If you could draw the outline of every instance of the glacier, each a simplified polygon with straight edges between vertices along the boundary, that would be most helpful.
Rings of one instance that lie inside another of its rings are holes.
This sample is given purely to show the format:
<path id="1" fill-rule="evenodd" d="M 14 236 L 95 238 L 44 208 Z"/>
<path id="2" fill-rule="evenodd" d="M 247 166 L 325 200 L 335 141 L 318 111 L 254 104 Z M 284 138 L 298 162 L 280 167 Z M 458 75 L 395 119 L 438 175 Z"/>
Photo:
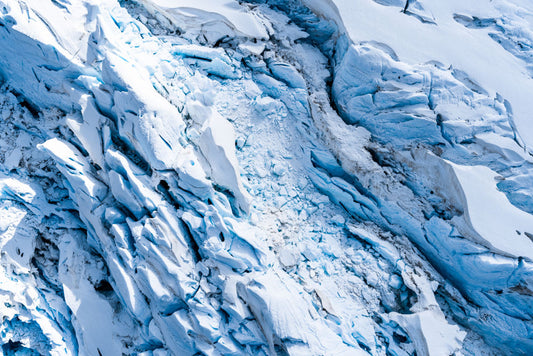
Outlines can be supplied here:
<path id="1" fill-rule="evenodd" d="M 510 355 L 533 354 L 533 132 L 529 97 L 533 90 L 533 5 L 527 0 L 246 0 L 0 0 L 0 342 L 3 355 Z"/>

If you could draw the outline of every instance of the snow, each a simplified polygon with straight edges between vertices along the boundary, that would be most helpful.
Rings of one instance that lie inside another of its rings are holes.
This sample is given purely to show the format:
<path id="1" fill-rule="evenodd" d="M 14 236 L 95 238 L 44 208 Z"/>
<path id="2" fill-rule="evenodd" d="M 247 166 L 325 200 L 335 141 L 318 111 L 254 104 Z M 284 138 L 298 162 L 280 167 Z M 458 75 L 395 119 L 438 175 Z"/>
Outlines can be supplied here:
<path id="1" fill-rule="evenodd" d="M 81 331 L 78 337 L 84 347 L 84 351 L 90 354 L 115 354 L 121 350 L 117 344 L 117 340 L 113 338 L 113 334 L 110 325 L 112 322 L 112 310 L 109 304 L 102 300 L 87 281 L 82 279 L 77 284 L 75 280 L 68 283 L 67 281 L 63 286 L 65 296 L 65 300 L 80 326 Z"/>
<path id="2" fill-rule="evenodd" d="M 428 310 L 423 312 L 409 315 L 396 315 L 394 319 L 404 328 L 408 331 L 413 338 L 417 349 L 423 355 L 443 355 L 452 354 L 459 344 L 463 341 L 464 335 L 457 336 L 457 329 L 438 318 L 435 314 L 437 312 L 432 310 Z M 441 323 L 436 323 L 435 320 L 441 321 Z"/>
<path id="3" fill-rule="evenodd" d="M 233 127 L 230 122 L 222 117 L 215 111 L 207 109 L 204 115 L 204 122 L 200 130 L 200 136 L 198 140 L 198 145 L 202 153 L 209 163 L 210 169 L 210 174 L 214 182 L 230 190 L 238 201 L 237 206 L 244 211 L 248 213 L 249 205 L 247 194 L 243 193 L 244 189 L 240 180 L 238 169 L 238 164 L 235 152 L 235 135 Z"/>
<path id="4" fill-rule="evenodd" d="M 532 219 L 533 133 L 528 122 L 531 79 L 532 7 L 525 1 L 414 1 L 403 14 L 403 1 L 277 1 L 261 2 L 164 0 L 64 2 L 46 0 L 35 4 L 8 0 L 0 18 L 0 45 L 11 50 L 0 53 L 0 315 L 0 340 L 3 352 L 104 355 L 284 354 L 297 355 L 423 355 L 529 353 L 533 349 L 530 334 L 533 263 Z"/>
<path id="5" fill-rule="evenodd" d="M 247 12 L 236 0 L 228 1 L 218 1 L 214 2 L 207 0 L 186 0 L 177 2 L 172 0 L 153 0 L 148 1 L 172 14 L 177 11 L 181 12 L 187 17 L 200 17 L 202 21 L 209 22 L 210 18 L 216 18 L 221 17 L 239 32 L 252 38 L 263 39 L 268 39 L 268 33 L 261 20 L 252 13 Z"/>
<path id="6" fill-rule="evenodd" d="M 533 83 L 526 70 L 526 63 L 514 56 L 490 37 L 488 29 L 467 28 L 453 19 L 455 14 L 467 14 L 481 18 L 492 18 L 500 16 L 501 11 L 517 11 L 504 1 L 491 1 L 457 0 L 441 2 L 417 1 L 416 4 L 424 7 L 424 13 L 437 25 L 420 22 L 416 17 L 403 15 L 398 7 L 384 6 L 369 0 L 346 1 L 342 0 L 331 0 L 331 5 L 335 6 L 347 33 L 354 42 L 374 41 L 388 45 L 403 63 L 416 64 L 437 61 L 446 67 L 452 66 L 467 73 L 471 79 L 493 95 L 498 93 L 504 96 L 511 104 L 514 118 L 520 135 L 529 151 L 533 145 L 533 134 L 529 104 L 527 97 L 533 90 Z M 529 4 L 522 4 L 525 14 L 533 11 Z M 387 26 L 375 26 L 377 20 Z"/>
<path id="7" fill-rule="evenodd" d="M 497 189 L 496 184 L 497 174 L 487 167 L 477 166 L 466 167 L 451 164 L 466 198 L 466 206 L 468 210 L 468 215 L 474 229 L 493 247 L 500 251 L 519 257 L 523 257 L 533 260 L 533 241 L 526 234 L 532 235 L 533 216 L 513 206 L 501 191 Z M 490 207 L 490 209 L 483 208 Z"/>

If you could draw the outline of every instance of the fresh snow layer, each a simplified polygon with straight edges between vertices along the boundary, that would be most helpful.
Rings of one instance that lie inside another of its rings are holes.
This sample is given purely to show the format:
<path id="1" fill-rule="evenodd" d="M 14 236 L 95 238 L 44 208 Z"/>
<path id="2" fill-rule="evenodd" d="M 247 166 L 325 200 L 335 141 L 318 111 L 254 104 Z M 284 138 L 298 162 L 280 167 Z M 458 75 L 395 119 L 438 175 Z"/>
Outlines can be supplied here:
<path id="1" fill-rule="evenodd" d="M 0 0 L 0 79 L 0 342 L 3 354 L 79 355 L 468 355 L 531 354 L 533 350 L 533 157 L 533 133 L 529 120 L 533 65 L 533 7 L 526 0 L 470 1 L 330 0 L 251 1 L 125 0 L 42 1 Z"/>
<path id="2" fill-rule="evenodd" d="M 466 206 L 469 219 L 475 229 L 492 247 L 516 257 L 524 257 L 533 261 L 533 240 L 528 236 L 533 236 L 531 232 L 533 225 L 533 216 L 517 208 L 510 203 L 503 193 L 498 190 L 496 186 L 497 175 L 487 167 L 479 166 L 462 166 L 451 164 L 466 198 Z"/>
<path id="3" fill-rule="evenodd" d="M 390 47 L 402 62 L 417 64 L 436 61 L 447 67 L 451 66 L 467 73 L 472 80 L 493 95 L 499 93 L 510 102 L 517 129 L 525 147 L 531 152 L 533 145 L 533 129 L 529 99 L 529 93 L 533 92 L 533 83 L 526 67 L 531 64 L 516 57 L 503 46 L 489 36 L 489 28 L 470 28 L 460 23 L 454 17 L 465 14 L 470 18 L 488 19 L 497 18 L 503 14 L 506 21 L 516 21 L 517 16 L 531 16 L 533 9 L 531 3 L 523 2 L 517 15 L 512 12 L 516 6 L 512 1 L 466 0 L 438 1 L 417 1 L 411 6 L 423 8 L 421 12 L 429 24 L 414 16 L 405 16 L 399 12 L 399 7 L 382 5 L 377 2 L 365 0 L 346 1 L 342 0 L 331 0 L 334 5 L 349 36 L 354 42 L 374 41 Z M 526 27 L 523 31 L 531 31 L 531 27 Z"/>
<path id="4" fill-rule="evenodd" d="M 268 39 L 268 33 L 265 27 L 261 21 L 254 13 L 250 13 L 235 0 L 227 1 L 193 0 L 182 0 L 178 1 L 172 0 L 155 0 L 147 2 L 157 6 L 168 14 L 178 13 L 182 16 L 187 18 L 197 18 L 201 23 L 218 22 L 223 22 L 233 27 L 238 33 L 251 38 L 264 39 Z M 215 27 L 209 31 L 216 31 Z"/>

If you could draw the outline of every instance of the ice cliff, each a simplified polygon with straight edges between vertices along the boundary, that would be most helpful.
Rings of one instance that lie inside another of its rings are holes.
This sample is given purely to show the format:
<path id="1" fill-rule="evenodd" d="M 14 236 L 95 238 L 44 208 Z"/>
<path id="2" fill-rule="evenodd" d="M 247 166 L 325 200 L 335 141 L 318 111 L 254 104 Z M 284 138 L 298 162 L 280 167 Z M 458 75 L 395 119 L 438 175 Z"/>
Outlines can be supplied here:
<path id="1" fill-rule="evenodd" d="M 531 355 L 533 350 L 533 5 L 528 0 L 257 0 L 0 0 L 0 342 L 3 355 L 140 355 Z"/>

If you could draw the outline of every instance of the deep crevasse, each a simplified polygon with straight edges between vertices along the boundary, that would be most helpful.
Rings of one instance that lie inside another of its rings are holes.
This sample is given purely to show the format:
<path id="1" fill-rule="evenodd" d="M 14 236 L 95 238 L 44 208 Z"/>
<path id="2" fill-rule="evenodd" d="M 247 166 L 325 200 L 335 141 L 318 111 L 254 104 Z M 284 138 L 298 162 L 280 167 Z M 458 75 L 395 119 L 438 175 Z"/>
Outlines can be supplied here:
<path id="1" fill-rule="evenodd" d="M 528 148 L 523 117 L 511 109 L 525 105 L 510 93 L 508 98 L 482 86 L 466 72 L 439 62 L 402 62 L 403 44 L 358 40 L 356 30 L 345 24 L 350 18 L 344 2 L 298 1 L 240 4 L 231 1 L 215 4 L 205 1 L 87 1 L 71 3 L 60 1 L 4 1 L 2 23 L 0 68 L 4 82 L 2 94 L 2 229 L 3 351 L 45 354 L 293 354 L 312 355 L 394 354 L 497 354 L 506 350 L 527 354 L 531 349 L 531 218 L 530 157 L 520 146 Z M 526 19 L 527 7 L 498 2 L 506 16 L 491 22 L 467 6 L 452 18 L 469 32 L 494 27 L 497 47 L 529 69 L 527 52 L 514 49 L 531 38 L 520 18 Z M 439 24 L 441 12 L 428 12 L 421 0 L 412 3 L 407 14 L 399 13 L 400 3 L 366 1 L 360 7 L 417 23 L 420 31 Z M 517 25 L 524 29 L 517 41 Z"/>

